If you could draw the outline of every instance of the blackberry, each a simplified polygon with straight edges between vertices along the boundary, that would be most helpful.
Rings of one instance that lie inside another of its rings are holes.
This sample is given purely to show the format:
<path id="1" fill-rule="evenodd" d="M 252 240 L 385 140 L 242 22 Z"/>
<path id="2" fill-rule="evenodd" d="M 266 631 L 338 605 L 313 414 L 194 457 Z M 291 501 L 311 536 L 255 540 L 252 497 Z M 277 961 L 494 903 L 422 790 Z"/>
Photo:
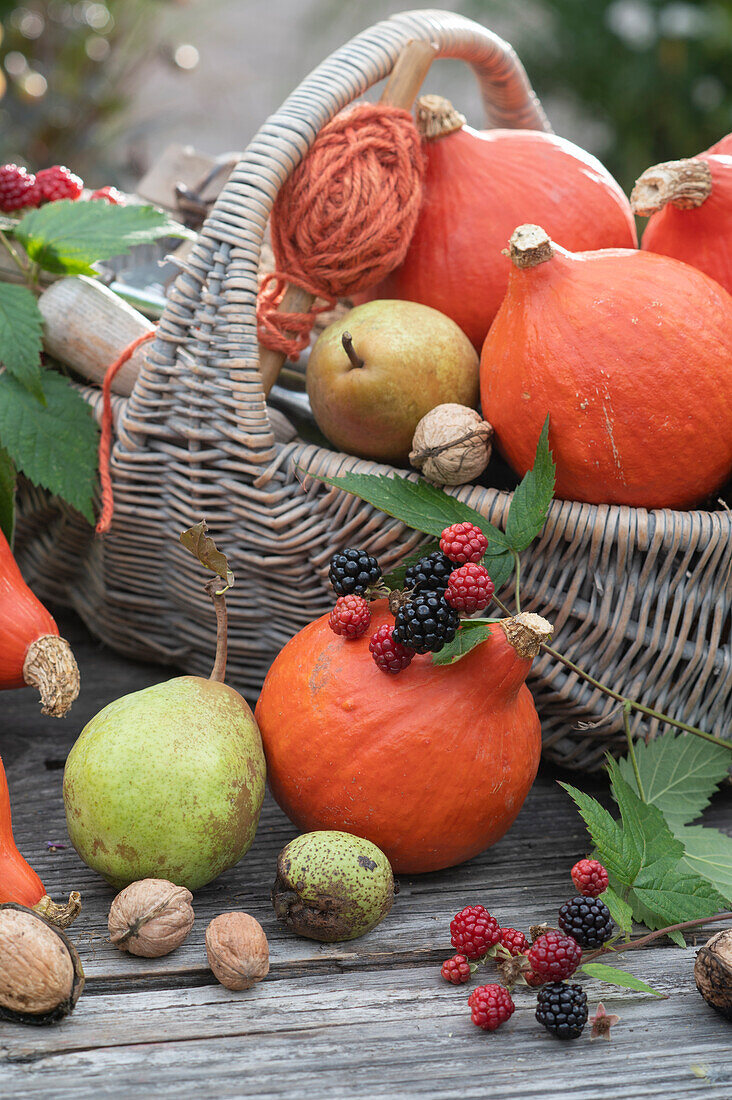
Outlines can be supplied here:
<path id="1" fill-rule="evenodd" d="M 348 548 L 332 557 L 330 562 L 329 579 L 333 588 L 338 595 L 358 594 L 363 595 L 369 587 L 377 583 L 381 576 L 381 570 L 376 559 L 363 550 Z"/>
<path id="2" fill-rule="evenodd" d="M 579 985 L 560 982 L 553 982 L 541 988 L 537 1000 L 536 1019 L 551 1033 L 560 1039 L 567 1040 L 579 1037 L 588 1019 L 587 995 Z"/>
<path id="3" fill-rule="evenodd" d="M 416 591 L 432 591 L 442 593 L 446 590 L 449 578 L 455 567 L 448 557 L 438 550 L 422 558 L 406 570 L 404 583 L 404 587 Z"/>
<path id="4" fill-rule="evenodd" d="M 452 641 L 460 624 L 460 614 L 448 604 L 441 593 L 431 591 L 417 594 L 396 613 L 393 635 L 396 641 L 418 653 L 437 652 L 448 642 Z"/>
<path id="5" fill-rule="evenodd" d="M 608 908 L 601 899 L 577 895 L 562 906 L 559 911 L 558 922 L 561 929 L 576 940 L 584 948 L 596 948 L 601 946 L 613 935 L 614 923 Z"/>

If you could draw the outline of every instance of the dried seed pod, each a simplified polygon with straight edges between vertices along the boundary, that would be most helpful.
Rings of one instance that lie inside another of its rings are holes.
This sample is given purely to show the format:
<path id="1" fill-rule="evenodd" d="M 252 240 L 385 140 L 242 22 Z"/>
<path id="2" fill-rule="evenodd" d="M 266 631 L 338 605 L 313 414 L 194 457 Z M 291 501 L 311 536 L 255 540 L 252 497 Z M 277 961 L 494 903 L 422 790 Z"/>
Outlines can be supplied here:
<path id="1" fill-rule="evenodd" d="M 0 905 L 0 1019 L 36 1025 L 49 1024 L 61 1019 L 73 1010 L 84 987 L 84 972 L 76 950 L 65 934 L 31 909 L 11 903 Z"/>
<path id="2" fill-rule="evenodd" d="M 108 925 L 111 941 L 121 950 L 139 956 L 151 958 L 159 957 L 170 953 L 182 944 L 190 932 L 194 922 L 194 912 L 191 905 L 192 895 L 189 890 L 162 879 L 145 879 L 133 883 L 119 893 L 113 902 L 109 912 Z"/>
<path id="3" fill-rule="evenodd" d="M 263 979 L 269 973 L 269 951 L 267 938 L 260 924 L 251 916 L 242 912 L 230 912 L 218 916 L 211 921 L 206 931 L 206 946 L 209 964 L 217 980 L 228 989 L 235 990 L 247 989 Z"/>
<path id="4" fill-rule="evenodd" d="M 726 1018 L 732 1020 L 732 928 L 717 933 L 698 951 L 694 971 L 696 985 L 704 999 L 709 1005 Z"/>
<path id="5" fill-rule="evenodd" d="M 470 482 L 482 473 L 490 460 L 493 429 L 474 409 L 459 404 L 447 403 L 435 407 L 420 420 L 415 430 L 409 460 L 414 467 L 422 471 L 424 478 L 441 485 L 456 485 Z"/>

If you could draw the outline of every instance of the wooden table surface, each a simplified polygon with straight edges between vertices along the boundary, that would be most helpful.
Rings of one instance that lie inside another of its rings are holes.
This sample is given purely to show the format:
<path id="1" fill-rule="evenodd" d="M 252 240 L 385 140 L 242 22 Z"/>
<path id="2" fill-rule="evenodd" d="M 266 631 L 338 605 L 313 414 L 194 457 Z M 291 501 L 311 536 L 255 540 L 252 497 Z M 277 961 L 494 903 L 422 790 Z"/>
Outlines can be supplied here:
<path id="1" fill-rule="evenodd" d="M 88 983 L 73 1015 L 58 1025 L 40 1029 L 0 1023 L 0 1096 L 18 1098 L 144 1097 L 153 1096 L 324 1098 L 424 1097 L 537 1098 L 729 1098 L 732 1094 L 732 1027 L 704 1004 L 693 983 L 694 947 L 682 951 L 669 943 L 628 954 L 622 965 L 671 996 L 665 1001 L 585 980 L 592 1013 L 599 1000 L 622 1017 L 610 1043 L 590 1040 L 588 1027 L 578 1042 L 560 1043 L 534 1020 L 535 993 L 525 988 L 515 993 L 516 1011 L 509 1023 L 492 1035 L 473 1027 L 466 1004 L 470 986 L 452 987 L 439 978 L 439 963 L 451 954 L 448 920 L 461 906 L 481 902 L 505 924 L 528 930 L 529 924 L 555 920 L 557 907 L 573 892 L 568 868 L 587 850 L 586 832 L 553 771 L 543 770 L 512 831 L 489 852 L 456 869 L 401 880 L 401 891 L 390 916 L 370 935 L 347 944 L 325 945 L 288 935 L 278 926 L 268 899 L 278 851 L 296 832 L 268 796 L 254 846 L 240 864 L 194 896 L 196 923 L 186 943 L 166 959 L 144 960 L 119 953 L 106 939 L 106 917 L 114 891 L 81 863 L 72 848 L 50 853 L 47 841 L 67 841 L 61 795 L 63 761 L 83 724 L 109 700 L 167 677 L 170 671 L 128 662 L 95 643 L 72 616 L 61 616 L 60 626 L 75 648 L 82 675 L 82 695 L 65 721 L 43 719 L 33 691 L 6 692 L 0 698 L 0 749 L 8 771 L 17 843 L 57 900 L 76 887 L 82 891 L 85 909 L 70 933 L 83 959 Z M 205 926 L 215 914 L 237 908 L 251 913 L 262 923 L 271 944 L 271 970 L 268 979 L 248 992 L 230 992 L 218 985 L 207 966 L 204 943 Z M 707 822 L 730 830 L 730 791 L 716 798 Z M 583 787 L 607 798 L 601 782 L 581 780 Z"/>

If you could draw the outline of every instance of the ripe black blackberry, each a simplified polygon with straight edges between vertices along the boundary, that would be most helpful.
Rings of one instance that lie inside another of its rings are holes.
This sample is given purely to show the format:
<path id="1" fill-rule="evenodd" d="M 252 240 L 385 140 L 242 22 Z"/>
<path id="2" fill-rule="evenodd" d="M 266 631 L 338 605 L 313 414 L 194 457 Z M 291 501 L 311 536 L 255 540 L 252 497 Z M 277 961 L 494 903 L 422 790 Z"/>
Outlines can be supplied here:
<path id="1" fill-rule="evenodd" d="M 353 594 L 363 595 L 369 587 L 377 583 L 381 576 L 381 570 L 376 559 L 363 550 L 352 548 L 348 548 L 332 557 L 330 562 L 329 579 L 334 590 L 339 596 Z"/>
<path id="2" fill-rule="evenodd" d="M 551 1033 L 560 1039 L 567 1040 L 579 1037 L 588 1019 L 587 996 L 580 985 L 554 982 L 542 987 L 537 998 L 536 1019 Z"/>
<path id="3" fill-rule="evenodd" d="M 577 895 L 562 906 L 559 911 L 558 922 L 561 929 L 576 940 L 582 947 L 592 949 L 602 946 L 613 934 L 615 926 L 608 907 L 598 898 Z"/>
<path id="4" fill-rule="evenodd" d="M 441 593 L 431 591 L 417 594 L 396 613 L 393 635 L 396 641 L 418 653 L 437 652 L 448 642 L 452 641 L 460 624 L 460 614 L 448 604 Z"/>
<path id="5" fill-rule="evenodd" d="M 432 591 L 442 593 L 446 590 L 450 576 L 456 567 L 445 554 L 438 550 L 425 556 L 406 570 L 404 584 L 404 588 L 416 591 Z"/>

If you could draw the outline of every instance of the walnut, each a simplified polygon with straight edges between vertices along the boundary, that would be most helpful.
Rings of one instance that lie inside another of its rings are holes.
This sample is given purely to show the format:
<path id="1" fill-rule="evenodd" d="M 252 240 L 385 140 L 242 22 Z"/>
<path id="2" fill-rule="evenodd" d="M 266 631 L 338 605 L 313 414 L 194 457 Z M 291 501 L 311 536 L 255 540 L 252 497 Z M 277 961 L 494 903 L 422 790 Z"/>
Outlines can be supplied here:
<path id="1" fill-rule="evenodd" d="M 151 958 L 163 956 L 173 951 L 182 944 L 190 932 L 194 922 L 194 912 L 191 905 L 192 895 L 189 890 L 162 879 L 144 879 L 131 884 L 115 898 L 109 912 L 108 925 L 111 941 L 121 950 L 139 956 Z"/>
<path id="2" fill-rule="evenodd" d="M 65 934 L 32 910 L 15 904 L 0 905 L 0 1018 L 22 1023 L 47 1024 L 61 1019 L 73 1010 L 84 987 L 83 969 L 77 952 Z"/>
<path id="3" fill-rule="evenodd" d="M 227 988 L 233 990 L 247 989 L 263 979 L 269 973 L 269 951 L 267 938 L 260 924 L 251 916 L 242 912 L 230 912 L 218 916 L 211 921 L 206 932 L 206 946 L 209 964 L 218 981 Z"/>
<path id="4" fill-rule="evenodd" d="M 435 407 L 420 420 L 415 430 L 409 460 L 414 467 L 422 471 L 424 477 L 438 485 L 457 485 L 471 482 L 484 471 L 490 458 L 493 429 L 475 410 L 459 404 L 447 403 Z"/>
<path id="5" fill-rule="evenodd" d="M 695 963 L 694 974 L 697 987 L 707 1003 L 724 1017 L 732 1021 L 732 927 L 716 934 L 699 950 Z"/>

